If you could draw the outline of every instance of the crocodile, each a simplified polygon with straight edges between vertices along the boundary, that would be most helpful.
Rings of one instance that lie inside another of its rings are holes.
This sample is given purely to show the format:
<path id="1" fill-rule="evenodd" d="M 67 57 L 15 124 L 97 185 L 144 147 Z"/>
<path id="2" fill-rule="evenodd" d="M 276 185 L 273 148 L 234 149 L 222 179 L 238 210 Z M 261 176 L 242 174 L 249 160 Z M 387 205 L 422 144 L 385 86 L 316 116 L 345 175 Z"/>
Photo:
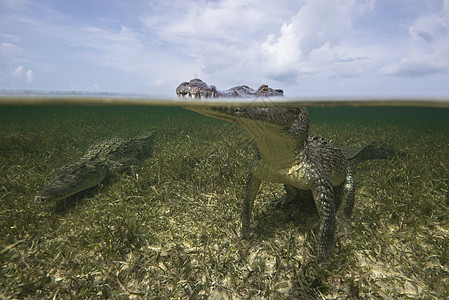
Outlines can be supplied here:
<path id="1" fill-rule="evenodd" d="M 320 222 L 317 238 L 317 261 L 325 267 L 333 256 L 337 223 L 337 219 L 345 231 L 351 233 L 351 216 L 354 205 L 355 182 L 354 177 L 355 168 L 360 161 L 376 158 L 388 158 L 396 156 L 396 151 L 388 146 L 375 144 L 353 145 L 342 151 L 327 140 L 310 134 L 308 112 L 305 107 L 200 107 L 194 106 L 187 109 L 212 117 L 240 124 L 247 132 L 256 145 L 257 151 L 247 174 L 241 218 L 241 238 L 249 239 L 251 215 L 255 199 L 262 181 L 284 184 L 285 193 L 280 202 L 287 203 L 296 200 L 308 194 L 312 196 L 320 218 Z M 181 84 L 175 89 L 178 97 L 189 99 L 216 97 L 245 97 L 282 96 L 284 91 L 263 85 L 256 91 L 244 85 L 219 92 L 215 86 L 210 86 L 198 78 Z"/>
<path id="2" fill-rule="evenodd" d="M 66 163 L 54 171 L 52 177 L 34 197 L 35 202 L 42 202 L 62 200 L 80 192 L 93 187 L 97 185 L 109 176 L 128 169 L 137 178 L 142 164 L 142 160 L 150 156 L 155 134 L 153 130 L 152 132 L 141 136 L 130 138 L 113 138 L 96 143 L 90 146 L 85 154 L 77 161 Z"/>

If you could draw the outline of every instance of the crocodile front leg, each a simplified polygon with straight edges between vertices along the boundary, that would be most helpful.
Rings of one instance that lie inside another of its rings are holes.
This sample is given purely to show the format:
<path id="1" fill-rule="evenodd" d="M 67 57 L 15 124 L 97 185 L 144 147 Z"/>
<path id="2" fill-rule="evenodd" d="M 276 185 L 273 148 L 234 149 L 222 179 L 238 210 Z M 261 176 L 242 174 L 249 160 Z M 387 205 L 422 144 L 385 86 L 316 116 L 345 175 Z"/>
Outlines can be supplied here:
<path id="1" fill-rule="evenodd" d="M 320 216 L 321 221 L 317 241 L 318 244 L 317 259 L 320 264 L 324 266 L 329 262 L 329 260 L 333 255 L 333 250 L 335 242 L 336 220 L 335 221 L 336 206 L 332 184 L 326 176 L 320 176 L 317 180 L 313 182 L 311 188 L 314 200 Z"/>
<path id="2" fill-rule="evenodd" d="M 130 174 L 134 179 L 138 180 L 140 172 L 142 168 L 142 161 L 136 158 L 125 158 L 117 161 L 110 161 L 109 163 L 111 170 L 112 173 L 118 173 L 124 170 L 129 170 Z"/>
<path id="3" fill-rule="evenodd" d="M 254 203 L 255 199 L 261 183 L 261 179 L 255 176 L 252 171 L 254 165 L 258 162 L 259 158 L 257 156 L 253 161 L 248 171 L 244 197 L 243 202 L 243 206 L 241 218 L 242 227 L 241 228 L 241 239 L 248 239 L 249 237 L 251 216 Z"/>

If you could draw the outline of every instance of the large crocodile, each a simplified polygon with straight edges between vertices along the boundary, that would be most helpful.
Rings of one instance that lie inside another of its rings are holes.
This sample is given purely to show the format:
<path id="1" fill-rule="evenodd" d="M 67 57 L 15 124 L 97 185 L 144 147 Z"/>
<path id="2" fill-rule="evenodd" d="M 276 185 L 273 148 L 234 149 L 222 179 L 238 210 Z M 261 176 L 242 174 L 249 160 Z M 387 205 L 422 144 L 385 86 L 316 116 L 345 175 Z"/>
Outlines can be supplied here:
<path id="1" fill-rule="evenodd" d="M 35 196 L 35 201 L 44 201 L 59 200 L 67 198 L 82 191 L 97 185 L 107 177 L 111 175 L 126 169 L 130 169 L 134 176 L 138 176 L 138 171 L 142 164 L 141 160 L 150 156 L 154 138 L 154 131 L 150 133 L 142 136 L 131 138 L 115 138 L 99 142 L 94 144 L 89 147 L 86 154 L 77 161 L 65 164 L 56 170 L 50 180 Z"/>
<path id="2" fill-rule="evenodd" d="M 257 146 L 257 152 L 248 172 L 242 212 L 242 218 L 241 237 L 245 239 L 249 237 L 251 213 L 254 202 L 262 180 L 284 184 L 285 191 L 284 202 L 295 200 L 304 195 L 311 192 L 321 220 L 317 241 L 318 245 L 317 254 L 317 261 L 326 266 L 332 256 L 335 240 L 337 209 L 339 221 L 346 226 L 346 231 L 350 230 L 350 220 L 354 203 L 354 195 L 355 187 L 353 173 L 358 162 L 368 159 L 377 158 L 386 158 L 394 156 L 396 152 L 388 146 L 379 146 L 375 144 L 355 145 L 346 149 L 345 153 L 323 138 L 313 136 L 309 134 L 309 123 L 308 112 L 305 107 L 292 108 L 288 107 L 190 107 L 188 108 L 205 115 L 237 123 L 243 126 Z M 176 90 L 177 95 L 182 98 L 221 97 L 283 96 L 283 91 L 263 85 L 256 91 L 246 86 L 240 86 L 219 92 L 214 86 L 209 86 L 200 79 L 194 79 L 178 86 Z"/>

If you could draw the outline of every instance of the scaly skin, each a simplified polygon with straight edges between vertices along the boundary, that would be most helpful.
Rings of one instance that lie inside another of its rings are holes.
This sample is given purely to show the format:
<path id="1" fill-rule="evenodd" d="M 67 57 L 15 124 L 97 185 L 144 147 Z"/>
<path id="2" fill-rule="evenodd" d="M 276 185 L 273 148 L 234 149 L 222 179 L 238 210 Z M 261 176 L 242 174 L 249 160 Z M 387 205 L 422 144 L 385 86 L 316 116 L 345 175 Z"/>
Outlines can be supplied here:
<path id="1" fill-rule="evenodd" d="M 154 137 L 154 132 L 147 135 L 133 138 L 115 138 L 97 143 L 89 147 L 86 154 L 77 161 L 65 164 L 55 171 L 52 178 L 35 196 L 35 201 L 54 201 L 64 199 L 89 188 L 96 186 L 108 176 L 126 169 L 130 169 L 136 177 L 142 163 L 141 160 L 150 156 Z"/>
<path id="2" fill-rule="evenodd" d="M 350 232 L 352 210 L 354 205 L 354 198 L 355 186 L 352 172 L 359 161 L 374 158 L 366 154 L 370 148 L 377 148 L 372 145 L 356 146 L 346 150 L 349 161 L 342 151 L 323 138 L 311 136 L 309 132 L 309 121 L 307 109 L 303 107 L 294 108 L 280 107 L 195 107 L 190 109 L 205 115 L 239 124 L 244 127 L 257 146 L 258 150 L 248 172 L 243 204 L 241 238 L 249 238 L 251 214 L 255 199 L 262 180 L 283 184 L 286 191 L 284 202 L 295 200 L 306 192 L 311 193 L 320 217 L 320 226 L 317 238 L 318 247 L 317 252 L 317 261 L 326 267 L 333 255 L 335 240 L 337 208 L 341 207 L 338 216 L 347 227 L 345 230 Z M 189 82 L 182 83 L 176 90 L 177 95 L 182 98 L 234 97 L 283 96 L 283 90 L 272 89 L 263 84 L 256 92 L 246 86 L 240 86 L 220 92 L 213 86 L 209 86 L 199 79 L 194 79 Z M 341 191 L 334 194 L 334 189 Z"/>
<path id="3" fill-rule="evenodd" d="M 199 98 L 206 98 L 229 97 L 242 97 L 247 98 L 251 97 L 274 96 L 283 96 L 283 89 L 273 89 L 265 85 L 260 86 L 256 91 L 247 86 L 243 85 L 231 88 L 227 90 L 222 91 L 218 91 L 214 85 L 209 86 L 206 83 L 199 79 L 194 79 L 189 82 L 183 82 L 177 87 L 176 92 L 179 97 L 192 99 Z"/>

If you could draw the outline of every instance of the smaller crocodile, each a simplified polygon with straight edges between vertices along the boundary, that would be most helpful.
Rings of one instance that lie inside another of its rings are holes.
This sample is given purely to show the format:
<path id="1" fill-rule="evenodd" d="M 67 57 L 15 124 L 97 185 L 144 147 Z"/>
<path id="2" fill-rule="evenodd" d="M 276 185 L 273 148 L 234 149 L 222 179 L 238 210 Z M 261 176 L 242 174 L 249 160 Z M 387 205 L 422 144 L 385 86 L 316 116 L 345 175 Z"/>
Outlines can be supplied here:
<path id="1" fill-rule="evenodd" d="M 94 144 L 89 147 L 85 155 L 81 157 L 78 161 L 68 163 L 63 165 L 54 172 L 53 176 L 37 194 L 34 199 L 37 202 L 54 201 L 64 199 L 92 187 L 96 186 L 107 177 L 127 169 L 131 170 L 132 174 L 137 177 L 142 164 L 142 160 L 150 156 L 155 134 L 153 130 L 151 133 L 133 138 L 114 138 L 102 141 Z"/>

